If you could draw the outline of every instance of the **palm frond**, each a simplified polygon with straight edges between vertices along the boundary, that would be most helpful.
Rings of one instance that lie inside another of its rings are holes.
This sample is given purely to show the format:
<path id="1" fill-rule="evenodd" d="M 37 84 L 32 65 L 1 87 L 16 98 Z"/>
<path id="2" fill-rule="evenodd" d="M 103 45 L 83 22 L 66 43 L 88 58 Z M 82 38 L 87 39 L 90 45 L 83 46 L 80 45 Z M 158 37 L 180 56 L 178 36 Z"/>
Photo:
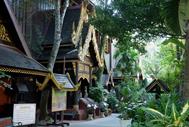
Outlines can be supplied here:
<path id="1" fill-rule="evenodd" d="M 155 118 L 159 119 L 160 118 L 165 118 L 165 115 L 160 112 L 159 111 L 152 108 L 142 108 L 142 110 L 146 112 L 148 114 Z"/>
<path id="2" fill-rule="evenodd" d="M 172 104 L 172 112 L 174 121 L 177 121 L 178 119 L 178 112 L 176 108 L 175 104 Z"/>

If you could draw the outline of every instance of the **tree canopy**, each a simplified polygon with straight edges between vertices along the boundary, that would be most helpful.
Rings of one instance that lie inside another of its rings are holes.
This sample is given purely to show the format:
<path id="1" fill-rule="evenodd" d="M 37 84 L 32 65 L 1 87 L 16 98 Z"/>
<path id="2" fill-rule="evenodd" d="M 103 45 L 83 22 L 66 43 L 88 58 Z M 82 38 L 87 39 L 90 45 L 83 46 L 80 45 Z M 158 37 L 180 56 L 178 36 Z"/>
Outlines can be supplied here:
<path id="1" fill-rule="evenodd" d="M 171 0 L 167 1 L 161 0 L 112 0 L 112 2 L 105 7 L 104 6 L 105 3 L 101 1 L 100 2 L 99 6 L 97 6 L 97 14 L 95 18 L 92 23 L 103 33 L 107 33 L 110 36 L 115 37 L 120 39 L 122 37 L 126 34 L 128 34 L 132 35 L 132 38 L 138 40 L 136 41 L 143 40 L 148 40 L 154 37 L 161 36 L 165 37 L 166 36 L 179 36 L 180 34 L 180 28 L 178 20 L 178 11 L 179 1 L 177 0 Z"/>

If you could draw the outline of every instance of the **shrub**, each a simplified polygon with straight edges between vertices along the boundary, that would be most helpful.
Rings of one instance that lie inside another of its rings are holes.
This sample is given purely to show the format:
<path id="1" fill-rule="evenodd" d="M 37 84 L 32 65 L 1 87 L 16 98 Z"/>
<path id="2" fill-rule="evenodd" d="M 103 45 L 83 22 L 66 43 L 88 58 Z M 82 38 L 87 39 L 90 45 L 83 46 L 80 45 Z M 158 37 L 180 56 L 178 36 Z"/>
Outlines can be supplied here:
<path id="1" fill-rule="evenodd" d="M 113 111 L 114 112 L 118 111 L 117 110 L 117 106 L 119 101 L 118 100 L 114 94 L 110 93 L 107 98 L 107 102 L 109 105 L 109 109 L 110 107 Z"/>
<path id="2" fill-rule="evenodd" d="M 99 87 L 91 87 L 89 90 L 89 95 L 88 96 L 95 101 L 99 103 L 100 102 L 103 100 L 103 89 Z"/>

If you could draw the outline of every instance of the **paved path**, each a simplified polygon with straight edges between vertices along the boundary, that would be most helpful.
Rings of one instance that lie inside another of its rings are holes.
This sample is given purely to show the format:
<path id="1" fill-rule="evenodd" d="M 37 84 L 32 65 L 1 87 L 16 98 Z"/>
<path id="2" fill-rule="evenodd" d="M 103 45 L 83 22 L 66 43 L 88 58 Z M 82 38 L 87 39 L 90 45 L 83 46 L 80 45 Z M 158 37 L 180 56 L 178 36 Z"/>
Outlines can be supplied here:
<path id="1" fill-rule="evenodd" d="M 103 118 L 99 118 L 94 120 L 86 121 L 81 121 L 75 122 L 77 121 L 71 122 L 70 121 L 70 126 L 68 127 L 120 127 L 120 122 L 118 118 L 117 119 L 118 114 L 111 114 L 113 115 Z"/>

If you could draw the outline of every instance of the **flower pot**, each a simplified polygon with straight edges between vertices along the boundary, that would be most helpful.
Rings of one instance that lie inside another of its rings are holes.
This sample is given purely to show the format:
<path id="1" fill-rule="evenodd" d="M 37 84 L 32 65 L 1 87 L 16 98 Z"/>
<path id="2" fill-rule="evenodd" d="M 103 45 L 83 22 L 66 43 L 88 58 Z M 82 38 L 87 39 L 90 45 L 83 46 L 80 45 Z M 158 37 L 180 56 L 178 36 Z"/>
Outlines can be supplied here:
<path id="1" fill-rule="evenodd" d="M 105 116 L 105 112 L 101 112 L 100 115 L 101 118 L 104 118 Z"/>
<path id="2" fill-rule="evenodd" d="M 93 120 L 93 114 L 88 114 L 88 120 Z"/>
<path id="3" fill-rule="evenodd" d="M 126 120 L 120 119 L 120 127 L 131 127 L 131 123 L 132 119 Z"/>

